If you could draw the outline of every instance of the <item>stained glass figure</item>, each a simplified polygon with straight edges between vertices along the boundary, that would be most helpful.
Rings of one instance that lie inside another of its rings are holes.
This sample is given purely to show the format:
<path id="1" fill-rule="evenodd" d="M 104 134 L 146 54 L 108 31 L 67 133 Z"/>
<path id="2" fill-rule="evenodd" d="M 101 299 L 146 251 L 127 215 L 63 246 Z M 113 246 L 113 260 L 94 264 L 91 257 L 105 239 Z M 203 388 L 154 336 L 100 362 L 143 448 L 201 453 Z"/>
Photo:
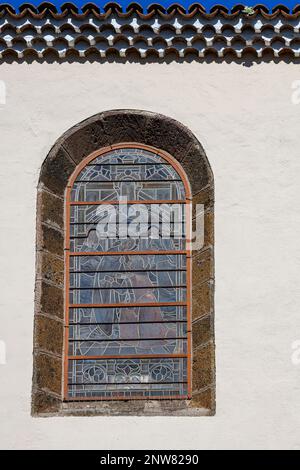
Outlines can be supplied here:
<path id="1" fill-rule="evenodd" d="M 153 151 L 127 145 L 123 148 L 113 149 L 92 159 L 76 175 L 67 197 L 68 236 L 66 252 L 68 271 L 66 302 L 67 313 L 66 338 L 67 369 L 65 373 L 65 400 L 88 399 L 121 399 L 188 398 L 190 383 L 190 361 L 189 300 L 190 292 L 189 277 L 190 261 L 186 243 L 187 235 L 187 222 L 186 207 L 188 196 L 186 186 L 173 160 Z"/>

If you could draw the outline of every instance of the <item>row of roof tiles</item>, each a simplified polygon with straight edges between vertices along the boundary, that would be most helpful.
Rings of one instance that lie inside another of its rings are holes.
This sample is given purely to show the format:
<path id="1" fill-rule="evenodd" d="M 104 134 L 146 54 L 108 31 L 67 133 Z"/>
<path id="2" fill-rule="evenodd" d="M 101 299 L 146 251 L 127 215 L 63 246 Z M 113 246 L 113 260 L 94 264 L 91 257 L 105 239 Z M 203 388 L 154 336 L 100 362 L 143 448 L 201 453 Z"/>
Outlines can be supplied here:
<path id="1" fill-rule="evenodd" d="M 255 57 L 263 57 L 266 52 L 280 58 L 286 55 L 296 58 L 300 57 L 300 12 L 288 16 L 282 10 L 268 17 L 261 11 L 257 11 L 255 15 L 247 16 L 239 13 L 227 16 L 221 10 L 206 18 L 201 11 L 196 11 L 188 16 L 184 16 L 179 12 L 174 10 L 172 14 L 164 15 L 154 11 L 143 18 L 137 10 L 123 16 L 117 11 L 110 11 L 105 15 L 97 15 L 90 11 L 80 16 L 71 12 L 65 12 L 64 15 L 48 14 L 33 15 L 25 9 L 22 14 L 14 15 L 7 13 L 0 18 L 0 60 L 23 59 L 29 56 L 45 60 L 50 53 L 61 59 L 73 55 L 83 58 L 95 55 L 104 59 L 111 55 L 126 59 L 132 52 L 143 59 L 154 55 L 160 58 L 165 58 L 172 53 L 177 57 L 185 58 L 189 53 L 201 57 L 211 54 L 221 58 L 230 53 L 240 57 L 249 52 Z"/>
<path id="2" fill-rule="evenodd" d="M 54 48 L 48 48 L 44 50 L 37 50 L 33 48 L 29 48 L 23 51 L 9 50 L 0 53 L 0 61 L 7 60 L 11 63 L 13 61 L 32 61 L 36 60 L 45 61 L 55 61 L 72 59 L 76 61 L 76 58 L 89 60 L 106 59 L 107 61 L 121 59 L 126 59 L 131 60 L 131 58 L 146 59 L 165 59 L 172 56 L 172 60 L 183 59 L 202 59 L 214 57 L 220 59 L 228 57 L 239 59 L 247 58 L 251 57 L 252 60 L 268 58 L 281 59 L 288 59 L 299 58 L 299 53 L 295 56 L 290 49 L 281 49 L 277 51 L 275 49 L 257 45 L 257 47 L 238 48 L 234 47 L 222 47 L 218 49 L 213 47 L 200 50 L 196 48 L 192 47 L 185 49 L 179 49 L 175 47 L 169 47 L 168 49 L 158 50 L 154 48 L 144 49 L 135 47 L 119 49 L 111 47 L 105 50 L 100 50 L 94 47 L 88 48 L 85 51 L 74 48 L 59 51 Z"/>
<path id="3" fill-rule="evenodd" d="M 102 36 L 79 36 L 75 38 L 71 36 L 56 38 L 50 35 L 43 37 L 45 38 L 28 36 L 25 38 L 0 38 L 0 51 L 6 48 L 13 48 L 19 52 L 27 48 L 34 48 L 37 50 L 43 50 L 47 47 L 53 47 L 59 50 L 65 50 L 72 47 L 83 51 L 91 46 L 96 46 L 100 51 L 112 46 L 119 50 L 133 46 L 137 48 L 146 49 L 153 46 L 156 50 L 162 50 L 168 47 L 173 47 L 179 50 L 192 47 L 198 50 L 202 50 L 206 48 L 212 47 L 218 50 L 224 47 L 232 47 L 241 49 L 247 46 L 252 46 L 256 49 L 261 47 L 270 46 L 278 51 L 285 46 L 300 50 L 300 38 L 293 39 L 276 36 L 271 39 L 269 38 L 256 37 L 252 39 L 245 39 L 241 36 L 232 38 L 223 36 L 209 39 L 199 34 L 193 37 L 185 38 L 182 36 L 166 38 L 159 37 L 151 38 L 146 38 L 139 36 L 135 37 L 131 37 L 120 35 L 116 37 L 107 38 Z"/>
<path id="4" fill-rule="evenodd" d="M 292 24 L 286 24 L 279 21 L 271 23 L 263 23 L 259 21 L 250 24 L 246 22 L 230 23 L 206 23 L 194 22 L 194 24 L 166 23 L 153 22 L 152 24 L 140 24 L 136 22 L 124 24 L 119 24 L 115 22 L 100 24 L 91 21 L 84 24 L 70 21 L 66 22 L 49 21 L 39 22 L 39 24 L 28 22 L 13 23 L 0 19 L 0 39 L 5 40 L 11 38 L 41 37 L 49 35 L 53 35 L 53 39 L 66 37 L 71 35 L 75 37 L 79 35 L 85 37 L 98 34 L 106 38 L 112 38 L 122 34 L 124 37 L 139 36 L 137 37 L 151 38 L 160 37 L 174 39 L 179 35 L 186 38 L 193 37 L 199 34 L 208 39 L 211 39 L 216 36 L 235 37 L 240 36 L 249 39 L 255 36 L 270 39 L 277 36 L 290 39 L 299 38 L 300 26 L 300 20 Z"/>
<path id="5" fill-rule="evenodd" d="M 196 2 L 192 3 L 186 8 L 178 3 L 175 3 L 166 8 L 158 3 L 152 3 L 146 8 L 135 2 L 130 3 L 125 9 L 116 2 L 108 2 L 101 8 L 95 3 L 89 2 L 80 8 L 71 2 L 63 3 L 60 8 L 49 2 L 42 2 L 37 7 L 29 2 L 25 2 L 16 7 L 7 3 L 0 4 L 0 16 L 7 15 L 11 17 L 22 17 L 25 15 L 29 15 L 33 17 L 42 17 L 46 15 L 53 17 L 63 17 L 71 13 L 73 16 L 82 18 L 92 13 L 95 17 L 107 17 L 116 12 L 119 17 L 128 18 L 135 12 L 140 18 L 149 18 L 158 15 L 162 17 L 169 17 L 175 14 L 179 14 L 184 18 L 188 18 L 192 17 L 196 14 L 200 14 L 204 18 L 211 18 L 220 15 L 226 18 L 231 18 L 239 16 L 245 8 L 245 4 L 238 4 L 230 9 L 225 6 L 217 4 L 208 10 L 202 5 Z M 285 18 L 289 19 L 300 16 L 300 4 L 295 5 L 292 9 L 283 4 L 279 4 L 273 8 L 269 8 L 263 4 L 257 4 L 253 6 L 253 13 L 251 16 L 261 15 L 265 18 L 273 18 L 282 14 Z"/>

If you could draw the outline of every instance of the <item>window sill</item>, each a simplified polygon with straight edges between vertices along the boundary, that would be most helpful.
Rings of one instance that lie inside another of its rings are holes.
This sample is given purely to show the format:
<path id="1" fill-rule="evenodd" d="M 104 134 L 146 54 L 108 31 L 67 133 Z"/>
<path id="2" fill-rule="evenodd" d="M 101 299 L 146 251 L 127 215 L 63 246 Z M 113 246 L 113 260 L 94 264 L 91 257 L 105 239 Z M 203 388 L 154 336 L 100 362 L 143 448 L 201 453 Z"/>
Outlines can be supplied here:
<path id="1" fill-rule="evenodd" d="M 40 413 L 36 416 L 112 416 L 170 416 L 185 417 L 210 416 L 214 414 L 210 409 L 191 406 L 191 400 L 186 400 L 129 400 L 125 401 L 117 401 L 73 402 L 62 402 L 60 408 L 57 412 Z"/>

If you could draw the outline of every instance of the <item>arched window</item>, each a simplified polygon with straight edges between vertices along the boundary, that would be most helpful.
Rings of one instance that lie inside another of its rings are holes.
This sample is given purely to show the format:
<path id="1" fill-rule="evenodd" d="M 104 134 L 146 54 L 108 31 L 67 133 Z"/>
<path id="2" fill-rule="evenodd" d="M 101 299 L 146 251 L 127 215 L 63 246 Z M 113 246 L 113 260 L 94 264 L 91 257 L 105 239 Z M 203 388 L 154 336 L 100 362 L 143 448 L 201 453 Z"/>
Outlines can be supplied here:
<path id="1" fill-rule="evenodd" d="M 90 414 L 109 415 L 187 415 L 194 416 L 215 414 L 214 313 L 213 211 L 214 207 L 213 176 L 203 148 L 195 137 L 186 127 L 174 120 L 155 113 L 131 110 L 117 110 L 100 113 L 71 128 L 56 142 L 42 165 L 37 195 L 37 240 L 33 370 L 32 413 L 37 416 Z M 200 212 L 203 216 L 198 242 L 190 244 L 191 235 L 195 230 Z"/>
<path id="2" fill-rule="evenodd" d="M 190 250 L 187 232 L 191 193 L 186 175 L 180 165 L 169 155 L 156 149 L 133 143 L 117 145 L 94 153 L 82 162 L 71 177 L 66 196 L 66 223 L 68 227 L 66 239 L 66 264 L 68 268 L 66 296 L 66 340 L 65 399 L 84 400 L 106 399 L 187 398 L 191 396 L 191 315 Z"/>

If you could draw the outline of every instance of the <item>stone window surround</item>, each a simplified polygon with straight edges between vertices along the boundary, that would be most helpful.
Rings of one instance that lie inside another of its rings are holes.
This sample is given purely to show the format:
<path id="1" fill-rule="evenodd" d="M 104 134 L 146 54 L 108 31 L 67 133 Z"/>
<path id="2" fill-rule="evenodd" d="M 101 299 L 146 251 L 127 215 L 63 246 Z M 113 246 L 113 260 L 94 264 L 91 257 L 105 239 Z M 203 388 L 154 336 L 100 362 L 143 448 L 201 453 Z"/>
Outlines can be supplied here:
<path id="1" fill-rule="evenodd" d="M 213 175 L 203 148 L 194 135 L 182 124 L 170 118 L 152 112 L 135 110 L 116 110 L 103 112 L 89 118 L 74 126 L 60 137 L 50 151 L 42 166 L 39 180 L 37 198 L 36 272 L 33 365 L 32 416 L 101 415 L 159 415 L 190 416 L 213 415 L 215 411 L 214 309 L 214 198 Z M 71 402 L 63 402 L 62 393 L 64 319 L 64 195 L 70 177 L 79 163 L 94 151 L 116 144 L 134 142 L 155 147 L 172 155 L 180 164 L 188 176 L 192 191 L 193 221 L 195 220 L 195 204 L 203 203 L 205 209 L 204 246 L 199 250 L 193 251 L 192 262 L 192 341 L 193 353 L 192 400 L 142 400 Z"/>

